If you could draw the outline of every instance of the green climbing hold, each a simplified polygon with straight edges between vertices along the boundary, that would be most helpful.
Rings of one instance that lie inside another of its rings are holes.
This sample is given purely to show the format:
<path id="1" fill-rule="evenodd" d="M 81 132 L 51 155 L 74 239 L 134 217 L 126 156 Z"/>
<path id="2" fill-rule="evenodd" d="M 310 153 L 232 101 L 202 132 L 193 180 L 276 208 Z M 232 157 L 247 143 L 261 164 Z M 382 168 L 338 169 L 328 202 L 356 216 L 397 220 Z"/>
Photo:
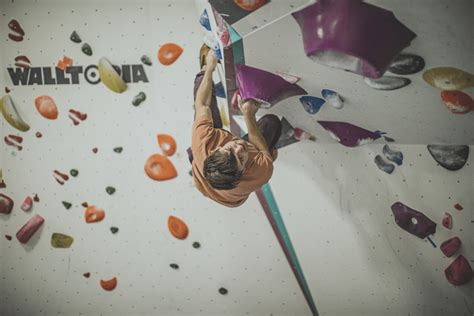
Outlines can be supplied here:
<path id="1" fill-rule="evenodd" d="M 110 229 L 113 234 L 115 234 L 120 230 L 116 227 L 111 227 Z"/>
<path id="2" fill-rule="evenodd" d="M 87 55 L 90 56 L 92 56 L 92 49 L 90 45 L 86 43 L 84 43 L 81 48 L 82 52 Z"/>
<path id="3" fill-rule="evenodd" d="M 142 63 L 146 65 L 150 66 L 152 65 L 152 61 L 151 60 L 147 55 L 143 55 L 141 58 Z"/>
<path id="4" fill-rule="evenodd" d="M 72 244 L 74 240 L 73 237 L 59 233 L 53 233 L 51 239 L 51 246 L 55 248 L 69 248 Z"/>
<path id="5" fill-rule="evenodd" d="M 114 187 L 109 186 L 107 187 L 106 188 L 106 192 L 110 195 L 114 194 L 116 190 Z"/>
<path id="6" fill-rule="evenodd" d="M 177 264 L 173 263 L 169 265 L 171 266 L 170 267 L 174 269 L 178 269 L 179 267 Z"/>
<path id="7" fill-rule="evenodd" d="M 219 293 L 223 295 L 226 295 L 228 292 L 228 290 L 222 287 L 220 288 L 219 289 Z"/>
<path id="8" fill-rule="evenodd" d="M 70 209 L 72 206 L 72 204 L 68 202 L 64 201 L 62 201 L 63 206 L 67 209 Z"/>
<path id="9" fill-rule="evenodd" d="M 74 31 L 73 32 L 70 36 L 70 40 L 74 42 L 75 43 L 81 43 L 82 41 L 80 37 L 77 33 L 78 32 Z"/>
<path id="10" fill-rule="evenodd" d="M 123 147 L 117 147 L 112 150 L 117 153 L 121 153 L 123 151 Z"/>
<path id="11" fill-rule="evenodd" d="M 194 242 L 192 245 L 193 247 L 197 249 L 198 248 L 200 248 L 200 243 L 198 242 Z"/>
<path id="12" fill-rule="evenodd" d="M 132 103 L 135 107 L 136 106 L 140 105 L 144 100 L 145 102 L 146 96 L 144 92 L 140 92 L 133 98 Z"/>
<path id="13" fill-rule="evenodd" d="M 76 177 L 78 174 L 79 173 L 78 170 L 74 169 L 71 169 L 70 171 L 70 175 L 74 177 Z"/>

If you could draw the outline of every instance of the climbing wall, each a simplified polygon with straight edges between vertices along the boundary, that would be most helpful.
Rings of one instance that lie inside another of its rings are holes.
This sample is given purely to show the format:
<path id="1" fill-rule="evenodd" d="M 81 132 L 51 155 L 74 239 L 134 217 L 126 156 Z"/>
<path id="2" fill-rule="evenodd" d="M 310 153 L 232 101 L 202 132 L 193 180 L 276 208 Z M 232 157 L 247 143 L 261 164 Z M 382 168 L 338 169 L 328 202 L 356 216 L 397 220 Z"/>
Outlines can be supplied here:
<path id="1" fill-rule="evenodd" d="M 444 107 L 437 90 L 424 82 L 419 73 L 410 76 L 412 84 L 398 90 L 386 92 L 370 90 L 359 76 L 317 65 L 304 55 L 299 28 L 290 13 L 307 5 L 307 0 L 273 0 L 254 11 L 243 13 L 232 24 L 236 30 L 229 35 L 236 45 L 219 44 L 223 60 L 214 77 L 214 83 L 222 82 L 225 94 L 217 99 L 226 128 L 241 133 L 239 113 L 228 107 L 235 79 L 226 61 L 239 59 L 254 67 L 296 75 L 310 96 L 320 96 L 321 89 L 334 89 L 344 98 L 344 107 L 338 110 L 325 103 L 315 115 L 307 112 L 296 96 L 258 114 L 271 112 L 287 119 L 273 176 L 262 192 L 253 195 L 239 208 L 229 209 L 204 198 L 193 186 L 186 149 L 190 144 L 193 115 L 192 84 L 198 68 L 198 51 L 206 34 L 216 35 L 216 18 L 207 1 L 50 1 L 43 3 L 17 0 L 0 2 L 0 85 L 5 113 L 1 118 L 0 167 L 5 185 L 0 187 L 0 210 L 8 210 L 7 196 L 15 203 L 9 214 L 0 213 L 0 315 L 312 315 L 311 301 L 321 315 L 471 315 L 474 308 L 474 283 L 455 287 L 445 278 L 445 269 L 461 254 L 473 265 L 473 168 L 473 157 L 459 152 L 447 163 L 460 169 L 449 171 L 435 161 L 425 146 L 429 143 L 472 144 L 471 113 L 455 116 Z M 428 6 L 432 12 L 382 2 L 373 2 L 390 9 L 418 34 L 411 51 L 424 57 L 428 68 L 445 65 L 473 72 L 467 57 L 473 53 L 467 37 L 469 1 Z M 316 121 L 322 119 L 347 121 L 395 139 L 384 152 L 385 138 L 354 149 L 336 143 Z M 436 223 L 436 232 L 422 239 L 398 227 L 391 208 L 397 201 L 418 211 Z M 456 236 L 463 242 L 459 250 L 449 259 L 439 248 L 444 241 Z M 31 238 L 20 228 L 38 215 L 45 220 Z M 208 12 L 211 31 L 207 31 L 197 22 L 205 8 Z M 301 140 L 295 138 L 294 126 L 305 131 Z M 451 225 L 442 226 L 445 213 L 451 214 Z M 421 15 L 426 23 L 431 13 L 434 26 L 416 20 Z M 118 76 L 108 61 L 119 68 Z M 383 163 L 373 162 L 379 155 Z"/>

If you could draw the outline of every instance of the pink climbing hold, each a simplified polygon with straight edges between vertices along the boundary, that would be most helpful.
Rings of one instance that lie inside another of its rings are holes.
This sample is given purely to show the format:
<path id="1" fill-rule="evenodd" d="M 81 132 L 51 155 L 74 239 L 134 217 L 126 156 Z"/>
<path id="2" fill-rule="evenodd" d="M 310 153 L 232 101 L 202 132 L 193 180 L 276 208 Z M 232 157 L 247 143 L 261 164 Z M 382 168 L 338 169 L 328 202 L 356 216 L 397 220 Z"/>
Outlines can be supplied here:
<path id="1" fill-rule="evenodd" d="M 445 212 L 445 214 L 442 220 L 442 225 L 446 228 L 451 230 L 452 228 L 452 217 L 450 213 Z"/>
<path id="2" fill-rule="evenodd" d="M 33 199 L 29 196 L 27 196 L 23 202 L 21 206 L 21 209 L 26 212 L 30 210 L 32 207 L 33 203 Z"/>
<path id="3" fill-rule="evenodd" d="M 462 242 L 461 241 L 458 237 L 454 237 L 445 241 L 441 244 L 440 248 L 444 255 L 449 258 L 450 257 L 456 253 L 461 246 Z"/>
<path id="4" fill-rule="evenodd" d="M 459 286 L 459 285 L 463 285 L 468 283 L 472 280 L 473 276 L 473 272 L 471 267 L 469 263 L 465 257 L 460 255 L 445 269 L 445 275 L 447 279 L 451 284 Z"/>
<path id="5" fill-rule="evenodd" d="M 313 141 L 316 141 L 316 137 L 313 135 L 300 128 L 296 127 L 294 130 L 294 135 L 297 140 L 301 140 L 305 139 Z"/>
<path id="6" fill-rule="evenodd" d="M 39 215 L 36 215 L 30 219 L 17 233 L 16 236 L 19 241 L 24 244 L 28 242 L 30 238 L 31 238 L 44 222 L 44 218 Z"/>

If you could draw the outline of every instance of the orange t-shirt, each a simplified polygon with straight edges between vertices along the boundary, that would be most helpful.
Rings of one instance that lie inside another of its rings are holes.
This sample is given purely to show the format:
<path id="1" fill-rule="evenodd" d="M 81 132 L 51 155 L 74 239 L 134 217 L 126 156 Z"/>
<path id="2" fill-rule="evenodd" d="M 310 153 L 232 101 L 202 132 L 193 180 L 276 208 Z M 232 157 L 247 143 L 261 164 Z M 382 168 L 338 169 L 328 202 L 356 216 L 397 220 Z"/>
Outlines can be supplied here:
<path id="1" fill-rule="evenodd" d="M 196 186 L 203 194 L 219 203 L 229 207 L 236 207 L 244 203 L 252 192 L 259 188 L 264 184 L 268 182 L 272 175 L 273 169 L 273 160 L 270 154 L 265 151 L 260 151 L 252 144 L 247 141 L 247 146 L 249 155 L 245 167 L 244 172 L 237 187 L 229 190 L 218 190 L 211 187 L 205 178 L 203 172 L 204 161 L 213 150 L 219 146 L 223 146 L 230 141 L 239 139 L 226 130 L 213 127 L 212 120 L 208 119 L 203 115 L 195 119 L 192 132 L 192 151 L 194 159 L 192 163 L 192 173 Z"/>

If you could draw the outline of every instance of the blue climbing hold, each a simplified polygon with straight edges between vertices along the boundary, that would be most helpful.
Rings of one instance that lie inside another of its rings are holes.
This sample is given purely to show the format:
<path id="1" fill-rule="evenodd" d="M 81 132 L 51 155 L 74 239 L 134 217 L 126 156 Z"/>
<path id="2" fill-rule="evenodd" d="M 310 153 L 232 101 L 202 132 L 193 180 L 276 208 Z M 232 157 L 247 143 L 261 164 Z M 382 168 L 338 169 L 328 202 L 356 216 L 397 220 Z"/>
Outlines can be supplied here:
<path id="1" fill-rule="evenodd" d="M 316 114 L 324 104 L 325 100 L 321 98 L 312 96 L 301 96 L 299 100 L 306 111 L 310 114 Z"/>
<path id="2" fill-rule="evenodd" d="M 337 109 L 341 109 L 343 106 L 343 100 L 338 93 L 332 90 L 327 89 L 323 89 L 321 92 L 322 95 L 324 99 L 334 107 Z"/>
<path id="3" fill-rule="evenodd" d="M 201 15 L 199 21 L 200 23 L 206 30 L 211 31 L 211 27 L 207 11 L 205 8 Z"/>
<path id="4" fill-rule="evenodd" d="M 385 162 L 381 156 L 379 155 L 377 155 L 374 160 L 375 163 L 379 169 L 387 173 L 387 174 L 391 174 L 394 170 L 395 166 L 393 164 Z"/>
<path id="5" fill-rule="evenodd" d="M 215 93 L 216 97 L 225 98 L 226 98 L 226 95 L 224 87 L 221 81 L 215 85 Z"/>
<path id="6" fill-rule="evenodd" d="M 398 151 L 392 150 L 388 145 L 384 145 L 383 149 L 383 153 L 387 159 L 395 163 L 400 166 L 403 162 L 403 153 Z"/>

